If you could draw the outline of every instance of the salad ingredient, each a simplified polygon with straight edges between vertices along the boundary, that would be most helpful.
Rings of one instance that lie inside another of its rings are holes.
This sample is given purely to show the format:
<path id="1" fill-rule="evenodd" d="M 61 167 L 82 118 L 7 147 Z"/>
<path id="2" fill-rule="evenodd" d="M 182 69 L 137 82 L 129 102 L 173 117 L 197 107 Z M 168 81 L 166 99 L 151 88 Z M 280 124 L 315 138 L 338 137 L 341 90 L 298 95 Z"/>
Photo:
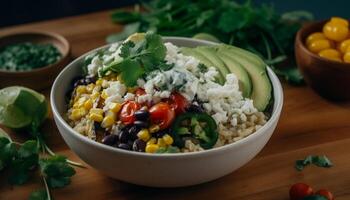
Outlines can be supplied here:
<path id="1" fill-rule="evenodd" d="M 293 185 L 292 185 L 290 189 L 289 194 L 291 200 L 302 200 L 306 197 L 314 194 L 314 192 L 312 188 L 308 185 L 303 183 L 297 183 Z"/>
<path id="2" fill-rule="evenodd" d="M 323 27 L 323 32 L 316 32 L 309 35 L 306 39 L 306 45 L 308 49 L 312 52 L 317 54 L 321 57 L 331 60 L 339 62 L 350 62 L 347 54 L 350 43 L 349 34 L 349 24 L 347 20 L 339 17 L 332 17 Z M 336 50 L 335 48 L 336 45 Z"/>
<path id="3" fill-rule="evenodd" d="M 135 115 L 136 120 L 142 121 L 146 122 L 144 121 L 148 121 L 150 115 L 149 111 L 144 109 L 143 111 L 142 109 L 137 111 L 136 111 L 134 115 Z"/>
<path id="4" fill-rule="evenodd" d="M 275 65 L 284 61 L 287 57 L 293 59 L 294 35 L 301 26 L 300 22 L 304 19 L 311 20 L 313 16 L 309 13 L 304 11 L 294 11 L 287 13 L 279 14 L 270 6 L 265 5 L 255 6 L 249 1 L 242 3 L 235 1 L 222 0 L 218 1 L 213 0 L 207 1 L 193 1 L 183 0 L 176 2 L 169 0 L 155 0 L 147 3 L 143 3 L 146 12 L 141 12 L 138 8 L 133 11 L 115 11 L 112 15 L 112 20 L 117 23 L 128 24 L 127 27 L 137 24 L 137 32 L 141 32 L 149 30 L 155 30 L 160 34 L 167 36 L 172 35 L 190 37 L 194 36 L 199 33 L 204 33 L 212 35 L 222 42 L 232 45 L 236 45 L 242 48 L 249 50 L 262 56 L 266 62 L 278 69 L 276 72 L 292 81 L 299 83 L 301 75 L 295 76 L 294 72 L 296 69 L 294 65 L 291 70 L 285 70 Z M 122 32 L 114 35 L 118 39 L 126 34 Z M 205 37 L 212 40 L 212 37 Z M 129 28 L 123 31 L 129 31 Z"/>
<path id="5" fill-rule="evenodd" d="M 332 48 L 333 46 L 333 45 L 330 40 L 326 39 L 318 39 L 320 40 L 315 40 L 311 42 L 310 43 L 308 47 L 309 50 L 314 53 L 317 53 L 323 50 Z"/>
<path id="6" fill-rule="evenodd" d="M 323 33 L 324 33 L 326 37 L 330 39 L 338 42 L 342 41 L 347 38 L 348 34 L 348 26 L 345 26 L 341 24 L 337 24 L 330 22 L 329 22 L 325 24 L 323 28 Z"/>
<path id="7" fill-rule="evenodd" d="M 134 101 L 128 101 L 123 105 L 119 115 L 120 120 L 126 125 L 134 123 L 135 119 L 135 113 L 139 108 L 140 110 L 140 105 Z"/>
<path id="8" fill-rule="evenodd" d="M 337 61 L 342 62 L 341 56 L 340 52 L 334 49 L 326 49 L 321 51 L 317 54 L 321 57 L 326 58 L 328 59 Z"/>
<path id="9" fill-rule="evenodd" d="M 317 191 L 316 194 L 322 196 L 326 197 L 327 199 L 328 200 L 334 200 L 334 196 L 333 195 L 329 190 L 325 189 L 321 189 Z"/>
<path id="10" fill-rule="evenodd" d="M 192 37 L 195 39 L 205 40 L 213 42 L 220 43 L 220 40 L 214 36 L 210 34 L 206 33 L 199 33 L 197 34 L 196 34 Z"/>
<path id="11" fill-rule="evenodd" d="M 177 92 L 173 92 L 170 96 L 170 97 L 167 101 L 168 104 L 174 109 L 176 114 L 178 115 L 184 113 L 186 111 L 186 107 L 187 109 L 189 103 L 186 98 L 179 93 Z"/>
<path id="12" fill-rule="evenodd" d="M 346 52 L 343 57 L 344 62 L 346 63 L 350 63 L 350 51 L 348 52 Z"/>
<path id="13" fill-rule="evenodd" d="M 205 149 L 212 148 L 215 144 L 218 138 L 217 127 L 215 120 L 209 115 L 204 113 L 186 113 L 177 117 L 172 126 L 173 134 L 174 141 L 177 146 L 182 147 L 185 145 L 185 141 L 183 139 L 187 137 L 192 136 L 199 141 L 200 146 Z"/>
<path id="14" fill-rule="evenodd" d="M 302 171 L 305 167 L 311 164 L 318 166 L 318 167 L 329 168 L 333 166 L 332 162 L 324 155 L 322 156 L 317 156 L 309 155 L 311 156 L 307 156 L 305 159 L 301 160 L 297 160 L 295 163 L 295 167 L 298 171 Z"/>
<path id="15" fill-rule="evenodd" d="M 20 129 L 26 127 L 33 126 L 33 124 L 41 124 L 47 116 L 47 103 L 44 96 L 30 89 L 18 86 L 12 86 L 0 90 L 0 123 L 10 128 Z"/>
<path id="16" fill-rule="evenodd" d="M 54 63 L 58 61 L 61 56 L 61 54 L 55 46 L 51 44 L 37 44 L 29 42 L 21 43 L 9 45 L 4 47 L 0 49 L 0 69 L 10 71 L 27 71 L 35 69 L 49 65 Z"/>
<path id="17" fill-rule="evenodd" d="M 156 104 L 149 109 L 151 122 L 154 124 L 159 125 L 159 126 L 161 130 L 169 127 L 175 117 L 175 113 L 174 108 L 169 105 L 168 103 L 161 102 Z"/>

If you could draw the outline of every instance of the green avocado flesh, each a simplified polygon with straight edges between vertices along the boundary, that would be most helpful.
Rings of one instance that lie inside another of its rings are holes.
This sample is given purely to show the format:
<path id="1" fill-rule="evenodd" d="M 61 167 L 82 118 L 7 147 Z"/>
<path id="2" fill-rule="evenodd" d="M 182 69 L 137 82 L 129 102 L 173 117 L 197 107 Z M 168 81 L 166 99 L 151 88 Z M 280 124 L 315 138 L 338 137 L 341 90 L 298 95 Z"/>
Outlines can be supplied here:
<path id="1" fill-rule="evenodd" d="M 182 48 L 182 52 L 186 55 L 194 57 L 207 66 L 213 66 L 217 68 L 221 75 L 221 81 L 225 82 L 225 78 L 228 73 L 234 73 L 238 77 L 241 91 L 243 96 L 252 99 L 255 107 L 260 111 L 264 111 L 270 103 L 272 96 L 272 88 L 270 80 L 267 74 L 266 64 L 256 55 L 248 51 L 233 46 L 221 44 L 223 45 L 211 46 L 204 46 L 193 48 Z"/>

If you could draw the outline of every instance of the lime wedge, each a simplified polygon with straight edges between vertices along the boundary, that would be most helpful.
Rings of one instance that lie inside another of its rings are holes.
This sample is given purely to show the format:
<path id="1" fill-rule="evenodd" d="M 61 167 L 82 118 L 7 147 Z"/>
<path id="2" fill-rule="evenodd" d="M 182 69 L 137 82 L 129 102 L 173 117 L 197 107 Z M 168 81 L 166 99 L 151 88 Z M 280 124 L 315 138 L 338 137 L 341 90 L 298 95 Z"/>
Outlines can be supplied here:
<path id="1" fill-rule="evenodd" d="M 47 114 L 47 103 L 44 96 L 40 94 L 33 90 L 27 88 L 16 86 L 11 86 L 0 90 L 0 123 L 10 128 L 20 129 L 26 127 L 30 125 L 35 121 L 39 125 L 46 118 Z"/>
<path id="2" fill-rule="evenodd" d="M 193 38 L 196 39 L 204 40 L 214 42 L 220 43 L 221 41 L 219 39 L 212 35 L 207 33 L 199 33 L 195 35 L 194 34 Z"/>

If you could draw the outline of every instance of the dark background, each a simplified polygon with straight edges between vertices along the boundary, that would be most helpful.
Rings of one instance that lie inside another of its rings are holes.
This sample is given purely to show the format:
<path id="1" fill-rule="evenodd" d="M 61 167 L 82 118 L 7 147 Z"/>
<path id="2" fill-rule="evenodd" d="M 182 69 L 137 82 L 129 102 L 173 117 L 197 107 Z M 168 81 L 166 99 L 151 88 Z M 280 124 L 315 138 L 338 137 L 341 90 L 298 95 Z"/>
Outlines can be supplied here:
<path id="1" fill-rule="evenodd" d="M 0 5 L 0 27 L 8 26 L 49 19 L 58 18 L 92 12 L 96 11 L 116 8 L 134 4 L 138 0 L 1 0 Z M 253 0 L 253 2 L 260 3 L 272 3 L 279 12 L 283 12 L 293 10 L 298 10 L 302 9 L 310 11 L 314 14 L 317 19 L 327 18 L 331 16 L 339 16 L 349 18 L 350 12 L 349 10 L 350 6 L 350 1 L 346 0 L 331 0 L 333 1 L 325 0 Z"/>

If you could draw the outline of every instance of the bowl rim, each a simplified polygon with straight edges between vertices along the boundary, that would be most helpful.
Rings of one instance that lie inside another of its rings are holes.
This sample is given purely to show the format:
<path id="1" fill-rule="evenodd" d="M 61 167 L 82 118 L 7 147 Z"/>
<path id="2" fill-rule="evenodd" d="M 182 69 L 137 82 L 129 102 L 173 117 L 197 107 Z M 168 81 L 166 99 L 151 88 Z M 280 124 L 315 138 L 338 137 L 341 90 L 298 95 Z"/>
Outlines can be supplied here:
<path id="1" fill-rule="evenodd" d="M 40 37 L 46 36 L 54 39 L 62 43 L 65 48 L 63 52 L 58 49 L 62 56 L 54 63 L 34 69 L 27 71 L 10 71 L 2 69 L 0 69 L 0 74 L 7 75 L 30 75 L 31 73 L 35 73 L 48 70 L 49 69 L 54 67 L 69 56 L 71 49 L 70 43 L 68 41 L 65 37 L 57 33 L 49 31 L 31 30 L 28 30 L 24 31 L 17 31 L 1 35 L 0 40 L 6 39 L 8 37 L 16 37 L 24 35 L 37 35 Z"/>
<path id="2" fill-rule="evenodd" d="M 314 26 L 322 26 L 329 21 L 329 19 L 325 19 L 325 20 L 318 21 L 305 23 L 298 31 L 296 35 L 296 45 L 299 44 L 302 51 L 306 52 L 307 55 L 312 57 L 312 58 L 320 60 L 324 62 L 327 62 L 331 64 L 333 64 L 328 67 L 345 69 L 349 69 L 350 71 L 350 63 L 340 62 L 324 58 L 315 53 L 312 52 L 308 49 L 307 48 L 305 43 L 303 40 L 302 36 L 307 28 L 310 28 Z M 322 27 L 321 30 L 313 30 L 316 28 L 313 28 L 311 33 L 320 32 L 322 32 Z"/>
<path id="3" fill-rule="evenodd" d="M 86 143 L 100 149 L 114 153 L 136 156 L 136 157 L 165 158 L 176 158 L 183 157 L 190 158 L 200 156 L 204 156 L 216 154 L 218 152 L 227 150 L 235 146 L 241 146 L 247 143 L 250 143 L 256 139 L 262 134 L 272 127 L 275 121 L 278 121 L 280 113 L 281 113 L 283 104 L 283 92 L 281 84 L 278 78 L 274 72 L 267 66 L 267 70 L 270 80 L 272 87 L 272 98 L 274 98 L 273 109 L 271 116 L 266 123 L 260 128 L 256 131 L 250 135 L 238 141 L 218 147 L 197 152 L 175 153 L 151 154 L 143 152 L 138 152 L 125 150 L 109 146 L 90 139 L 82 135 L 77 132 L 64 120 L 62 116 L 59 112 L 56 105 L 56 98 L 55 91 L 57 87 L 60 83 L 63 78 L 63 74 L 77 62 L 89 54 L 96 51 L 109 47 L 112 44 L 108 44 L 101 47 L 93 49 L 82 55 L 77 58 L 65 67 L 61 72 L 56 78 L 53 84 L 50 95 L 51 106 L 53 115 L 56 123 L 60 123 L 63 127 L 69 133 L 69 137 L 74 137 L 82 142 Z M 211 42 L 203 40 L 194 39 L 182 37 L 163 37 L 163 39 L 168 40 L 176 40 L 186 42 L 197 42 L 203 45 L 217 45 L 218 43 Z"/>

